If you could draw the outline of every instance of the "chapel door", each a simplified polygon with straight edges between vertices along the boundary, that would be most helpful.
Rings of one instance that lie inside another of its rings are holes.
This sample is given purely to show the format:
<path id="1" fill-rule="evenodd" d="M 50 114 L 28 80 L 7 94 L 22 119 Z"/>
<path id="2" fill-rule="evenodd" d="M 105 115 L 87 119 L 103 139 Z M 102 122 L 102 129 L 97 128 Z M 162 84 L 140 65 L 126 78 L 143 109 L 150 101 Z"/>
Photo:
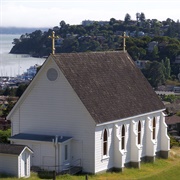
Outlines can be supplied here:
<path id="1" fill-rule="evenodd" d="M 21 177 L 24 177 L 28 176 L 28 168 L 27 170 L 28 166 L 28 154 L 25 152 L 24 152 L 21 157 Z"/>

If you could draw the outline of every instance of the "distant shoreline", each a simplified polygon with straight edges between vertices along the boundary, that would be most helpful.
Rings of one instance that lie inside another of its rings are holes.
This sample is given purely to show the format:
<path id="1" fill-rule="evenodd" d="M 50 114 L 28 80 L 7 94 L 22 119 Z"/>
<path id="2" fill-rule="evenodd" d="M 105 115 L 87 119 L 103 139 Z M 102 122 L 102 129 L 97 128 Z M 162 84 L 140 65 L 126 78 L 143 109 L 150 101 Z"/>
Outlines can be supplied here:
<path id="1" fill-rule="evenodd" d="M 19 27 L 0 27 L 0 34 L 19 34 L 32 33 L 34 31 L 39 30 L 43 31 L 47 31 L 49 28 L 42 27 L 41 29 L 41 27 L 37 28 L 32 27 L 34 28 L 29 28 L 21 27 L 23 28 Z"/>

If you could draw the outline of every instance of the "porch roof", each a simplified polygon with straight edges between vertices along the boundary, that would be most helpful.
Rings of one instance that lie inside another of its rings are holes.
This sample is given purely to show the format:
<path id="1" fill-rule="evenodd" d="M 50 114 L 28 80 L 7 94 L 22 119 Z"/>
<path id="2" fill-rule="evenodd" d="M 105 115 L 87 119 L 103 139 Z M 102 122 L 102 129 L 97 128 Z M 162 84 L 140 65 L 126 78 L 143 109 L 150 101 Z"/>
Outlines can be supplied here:
<path id="1" fill-rule="evenodd" d="M 50 142 L 54 142 L 56 141 L 56 137 L 57 137 L 57 141 L 58 143 L 62 143 L 70 139 L 72 139 L 72 137 L 63 136 L 59 135 L 46 135 L 34 134 L 20 133 L 18 134 L 17 134 L 13 136 L 12 136 L 8 139 L 13 140 L 24 140 L 39 141 Z"/>

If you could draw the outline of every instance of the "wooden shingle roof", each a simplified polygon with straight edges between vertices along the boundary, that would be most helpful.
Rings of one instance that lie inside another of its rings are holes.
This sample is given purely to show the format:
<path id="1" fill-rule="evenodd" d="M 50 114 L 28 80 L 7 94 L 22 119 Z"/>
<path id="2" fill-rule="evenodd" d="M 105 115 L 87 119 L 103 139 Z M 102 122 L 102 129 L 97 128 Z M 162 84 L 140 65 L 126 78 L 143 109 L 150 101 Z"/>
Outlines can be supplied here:
<path id="1" fill-rule="evenodd" d="M 106 52 L 77 53 L 67 53 L 51 55 L 59 67 L 61 71 L 67 79 L 74 90 L 97 124 L 129 117 L 150 112 L 160 110 L 165 108 L 163 104 L 154 91 L 141 72 L 136 66 L 134 62 L 131 58 L 128 53 L 119 51 L 110 51 Z"/>
<path id="2" fill-rule="evenodd" d="M 0 142 L 0 153 L 3 154 L 7 154 L 20 155 L 21 153 L 24 149 L 25 148 L 28 146 L 22 145 L 8 144 L 1 144 Z"/>

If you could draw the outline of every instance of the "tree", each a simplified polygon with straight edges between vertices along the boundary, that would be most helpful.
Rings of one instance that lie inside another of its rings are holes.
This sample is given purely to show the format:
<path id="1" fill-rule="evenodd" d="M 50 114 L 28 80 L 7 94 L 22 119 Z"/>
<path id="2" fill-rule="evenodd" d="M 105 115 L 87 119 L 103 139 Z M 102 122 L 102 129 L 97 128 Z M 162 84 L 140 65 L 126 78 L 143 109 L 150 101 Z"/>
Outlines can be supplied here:
<path id="1" fill-rule="evenodd" d="M 112 25 L 116 23 L 116 19 L 115 18 L 111 18 L 109 22 L 109 25 Z"/>
<path id="2" fill-rule="evenodd" d="M 145 67 L 147 68 L 142 71 L 143 73 L 146 77 L 150 83 L 153 87 L 158 87 L 156 86 L 161 85 L 165 83 L 165 78 L 163 64 L 160 62 L 154 61 L 150 63 L 149 66 Z"/>
<path id="3" fill-rule="evenodd" d="M 136 13 L 136 19 L 138 23 L 140 18 L 140 13 Z"/>
<path id="4" fill-rule="evenodd" d="M 180 23 L 178 19 L 176 25 L 177 23 L 176 27 L 177 25 L 177 33 L 180 34 Z"/>
<path id="5" fill-rule="evenodd" d="M 170 63 L 170 59 L 166 57 L 164 61 L 165 71 L 165 78 L 168 79 L 170 78 L 171 70 Z"/>
<path id="6" fill-rule="evenodd" d="M 172 25 L 170 24 L 174 21 L 172 19 L 168 18 L 167 17 L 166 22 L 167 25 Z"/>
<path id="7" fill-rule="evenodd" d="M 60 27 L 60 28 L 64 28 L 66 25 L 65 21 L 63 20 L 59 23 Z"/>
<path id="8" fill-rule="evenodd" d="M 127 24 L 129 24 L 127 23 L 131 21 L 131 16 L 127 13 L 125 16 L 124 23 Z"/>
<path id="9" fill-rule="evenodd" d="M 7 116 L 13 107 L 15 103 L 13 101 L 11 98 L 7 98 L 8 103 L 7 107 L 2 110 L 2 116 L 5 117 Z"/>
<path id="10" fill-rule="evenodd" d="M 166 56 L 170 59 L 172 60 L 170 61 L 174 61 L 177 56 L 179 55 L 180 51 L 180 45 L 173 43 L 174 44 L 169 44 L 165 47 L 164 52 L 165 50 Z"/>
<path id="11" fill-rule="evenodd" d="M 15 45 L 20 43 L 20 39 L 16 38 L 14 39 L 13 40 L 12 44 L 16 44 Z"/>
<path id="12" fill-rule="evenodd" d="M 145 14 L 143 13 L 141 13 L 139 18 L 141 22 L 145 22 Z"/>
<path id="13" fill-rule="evenodd" d="M 159 54 L 158 48 L 159 47 L 155 46 L 151 54 L 152 59 L 155 60 L 159 58 L 158 54 Z"/>
<path id="14" fill-rule="evenodd" d="M 149 19 L 147 19 L 144 24 L 145 29 L 143 30 L 149 34 L 151 31 L 151 20 Z"/>
<path id="15" fill-rule="evenodd" d="M 28 86 L 28 84 L 23 84 L 19 85 L 16 91 L 16 96 L 19 97 L 21 96 Z"/>

